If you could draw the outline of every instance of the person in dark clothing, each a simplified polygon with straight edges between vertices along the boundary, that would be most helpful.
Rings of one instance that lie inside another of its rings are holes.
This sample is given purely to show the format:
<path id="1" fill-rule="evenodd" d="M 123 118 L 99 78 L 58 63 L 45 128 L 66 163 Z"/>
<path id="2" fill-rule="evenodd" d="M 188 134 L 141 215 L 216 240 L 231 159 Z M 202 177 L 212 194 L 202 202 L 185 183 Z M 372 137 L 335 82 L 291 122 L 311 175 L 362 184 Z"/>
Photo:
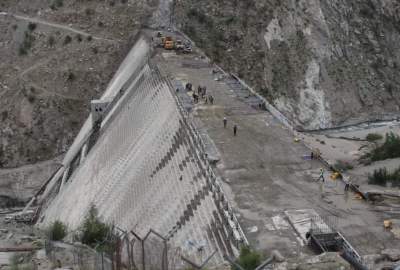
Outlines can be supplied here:
<path id="1" fill-rule="evenodd" d="M 233 129 L 234 135 L 235 137 L 237 133 L 237 125 L 234 125 Z"/>
<path id="2" fill-rule="evenodd" d="M 211 106 L 213 103 L 214 99 L 212 95 L 209 95 L 209 99 Z"/>
<path id="3" fill-rule="evenodd" d="M 227 119 L 225 116 L 223 120 L 224 128 L 226 128 L 227 124 Z"/>

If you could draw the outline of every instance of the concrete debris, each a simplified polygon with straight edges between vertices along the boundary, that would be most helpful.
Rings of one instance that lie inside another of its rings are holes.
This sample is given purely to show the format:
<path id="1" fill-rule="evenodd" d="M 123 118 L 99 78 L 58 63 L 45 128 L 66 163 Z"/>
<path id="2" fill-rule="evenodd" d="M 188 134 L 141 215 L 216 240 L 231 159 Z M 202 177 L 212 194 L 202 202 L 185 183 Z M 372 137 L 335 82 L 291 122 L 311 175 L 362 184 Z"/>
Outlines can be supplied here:
<path id="1" fill-rule="evenodd" d="M 347 262 L 336 253 L 325 253 L 318 256 L 311 257 L 307 257 L 302 259 L 295 259 L 297 260 L 292 259 L 287 262 L 282 263 L 277 265 L 272 269 L 277 270 L 349 270 L 353 269 L 348 262 Z"/>

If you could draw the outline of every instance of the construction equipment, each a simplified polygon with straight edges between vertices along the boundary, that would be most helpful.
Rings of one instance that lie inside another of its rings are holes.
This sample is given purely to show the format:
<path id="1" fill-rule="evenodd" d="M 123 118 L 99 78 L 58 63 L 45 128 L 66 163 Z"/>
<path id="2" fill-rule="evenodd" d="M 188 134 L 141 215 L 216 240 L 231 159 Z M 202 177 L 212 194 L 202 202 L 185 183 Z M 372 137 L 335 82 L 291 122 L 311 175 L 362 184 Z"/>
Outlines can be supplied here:
<path id="1" fill-rule="evenodd" d="M 171 36 L 168 36 L 164 38 L 164 49 L 171 50 L 173 50 L 175 46 L 174 47 L 174 42 Z"/>
<path id="2" fill-rule="evenodd" d="M 178 51 L 183 51 L 185 47 L 182 41 L 183 40 L 177 40 L 175 45 L 175 49 Z"/>

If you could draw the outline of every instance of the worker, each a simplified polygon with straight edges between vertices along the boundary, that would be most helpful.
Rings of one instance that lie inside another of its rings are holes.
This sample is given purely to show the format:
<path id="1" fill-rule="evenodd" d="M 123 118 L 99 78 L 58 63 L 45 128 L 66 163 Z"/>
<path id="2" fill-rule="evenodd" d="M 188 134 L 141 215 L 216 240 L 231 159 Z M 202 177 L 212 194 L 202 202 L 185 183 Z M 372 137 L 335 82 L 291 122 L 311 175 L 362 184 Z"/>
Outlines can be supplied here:
<path id="1" fill-rule="evenodd" d="M 193 97 L 195 105 L 196 104 L 198 103 L 198 96 L 194 91 L 193 93 Z"/>
<path id="2" fill-rule="evenodd" d="M 202 97 L 203 99 L 206 94 L 207 89 L 205 85 L 202 90 Z"/>
<path id="3" fill-rule="evenodd" d="M 234 136 L 236 136 L 237 132 L 237 125 L 235 124 L 233 128 Z"/>
<path id="4" fill-rule="evenodd" d="M 226 128 L 227 124 L 227 119 L 225 116 L 223 119 L 224 128 Z"/>
<path id="5" fill-rule="evenodd" d="M 214 99 L 212 95 L 209 95 L 209 100 L 211 105 L 213 105 L 213 103 Z"/>
<path id="6" fill-rule="evenodd" d="M 351 185 L 351 181 L 349 179 L 345 184 L 345 188 L 344 189 L 345 191 L 349 191 L 350 185 Z"/>
<path id="7" fill-rule="evenodd" d="M 322 180 L 322 182 L 325 182 L 324 175 L 324 169 L 322 168 L 320 168 L 320 175 L 317 181 Z"/>

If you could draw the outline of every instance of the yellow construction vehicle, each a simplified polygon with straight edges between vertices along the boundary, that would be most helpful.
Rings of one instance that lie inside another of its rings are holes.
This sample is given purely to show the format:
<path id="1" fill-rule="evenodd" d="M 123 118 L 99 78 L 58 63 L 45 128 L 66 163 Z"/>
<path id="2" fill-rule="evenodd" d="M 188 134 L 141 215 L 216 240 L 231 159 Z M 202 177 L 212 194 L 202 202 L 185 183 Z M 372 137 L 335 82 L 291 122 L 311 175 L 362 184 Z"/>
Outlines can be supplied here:
<path id="1" fill-rule="evenodd" d="M 170 50 L 174 49 L 174 42 L 172 38 L 173 37 L 168 36 L 164 38 L 163 42 L 164 46 L 164 49 Z"/>

